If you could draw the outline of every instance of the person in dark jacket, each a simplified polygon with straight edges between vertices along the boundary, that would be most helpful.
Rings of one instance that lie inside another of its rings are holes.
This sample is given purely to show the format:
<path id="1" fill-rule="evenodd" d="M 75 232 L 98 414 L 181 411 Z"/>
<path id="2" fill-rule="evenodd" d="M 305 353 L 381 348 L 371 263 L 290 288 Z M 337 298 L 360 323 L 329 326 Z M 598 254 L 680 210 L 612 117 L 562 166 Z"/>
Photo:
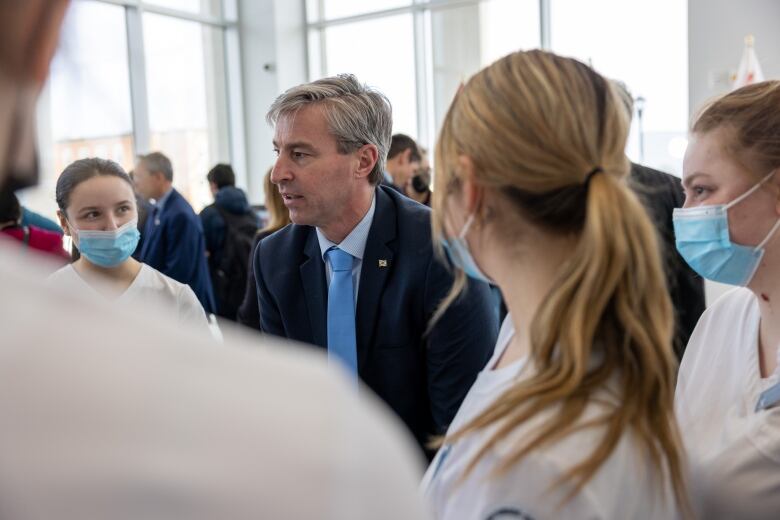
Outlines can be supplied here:
<path id="1" fill-rule="evenodd" d="M 679 360 L 681 359 L 689 339 L 701 315 L 705 309 L 704 280 L 692 270 L 680 255 L 675 246 L 675 237 L 672 218 L 673 210 L 683 206 L 685 198 L 680 179 L 675 176 L 632 162 L 629 179 L 629 183 L 644 205 L 659 234 L 659 242 L 663 256 L 663 264 L 667 280 L 667 284 L 675 312 L 674 348 Z"/>
<path id="2" fill-rule="evenodd" d="M 210 264 L 217 264 L 224 245 L 226 230 L 226 223 L 219 210 L 238 216 L 247 216 L 256 223 L 258 228 L 261 224 L 259 218 L 252 210 L 245 193 L 239 188 L 235 187 L 235 175 L 231 166 L 227 164 L 216 164 L 206 176 L 215 199 L 214 203 L 204 208 L 199 215 L 202 222 Z"/>
<path id="3" fill-rule="evenodd" d="M 252 259 L 260 241 L 291 223 L 289 212 L 277 187 L 270 180 L 272 169 L 269 169 L 264 178 L 265 204 L 268 215 L 267 222 L 263 228 L 258 231 L 253 242 L 252 251 L 248 260 L 248 270 L 247 281 L 244 298 L 238 310 L 237 322 L 261 332 L 257 289 L 255 276 L 252 267 Z"/>
<path id="4" fill-rule="evenodd" d="M 237 320 L 237 311 L 243 299 L 248 269 L 248 255 L 252 249 L 252 240 L 260 225 L 260 220 L 251 207 L 244 192 L 235 186 L 235 174 L 230 164 L 217 164 L 208 172 L 207 177 L 215 202 L 202 210 L 200 216 L 205 238 L 206 248 L 209 259 L 209 270 L 214 288 L 217 307 L 217 315 L 233 320 Z"/>
<path id="5" fill-rule="evenodd" d="M 478 281 L 468 281 L 467 297 L 459 298 L 431 325 L 431 320 L 453 285 L 454 277 L 446 260 L 433 254 L 430 210 L 390 188 L 379 185 L 391 139 L 392 118 L 389 100 L 381 93 L 359 82 L 354 75 L 345 74 L 290 88 L 273 103 L 266 118 L 274 127 L 273 145 L 278 155 L 270 178 L 281 193 L 293 223 L 261 241 L 255 250 L 253 266 L 257 287 L 262 332 L 320 347 L 357 390 L 361 380 L 394 410 L 424 448 L 432 436 L 443 433 L 493 351 L 498 328 L 488 284 Z"/>
<path id="6" fill-rule="evenodd" d="M 173 170 L 171 162 L 165 155 L 159 152 L 155 152 L 141 156 L 134 170 L 134 181 L 138 192 L 146 199 L 154 202 L 143 233 L 145 240 L 138 260 L 149 265 L 174 280 L 189 285 L 203 306 L 207 314 L 215 313 L 216 307 L 208 267 L 202 226 L 200 220 L 189 203 L 173 186 Z"/>
<path id="7" fill-rule="evenodd" d="M 680 255 L 676 248 L 672 216 L 674 208 L 681 208 L 685 201 L 681 180 L 675 176 L 632 162 L 629 180 L 630 185 L 645 207 L 658 233 L 666 279 L 675 314 L 674 349 L 680 361 L 688 341 L 701 315 L 705 309 L 705 292 L 703 279 L 694 272 Z M 623 98 L 629 117 L 633 117 L 633 98 L 625 84 L 619 81 L 615 81 Z"/>

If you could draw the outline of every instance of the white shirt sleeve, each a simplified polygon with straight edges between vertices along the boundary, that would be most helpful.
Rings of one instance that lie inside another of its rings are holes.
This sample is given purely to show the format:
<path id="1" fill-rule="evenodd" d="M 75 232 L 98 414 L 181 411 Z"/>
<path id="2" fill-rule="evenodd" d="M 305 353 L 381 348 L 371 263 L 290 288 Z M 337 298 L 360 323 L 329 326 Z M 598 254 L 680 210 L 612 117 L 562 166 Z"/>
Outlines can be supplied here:
<path id="1" fill-rule="evenodd" d="M 206 335 L 211 335 L 207 317 L 201 304 L 192 290 L 188 285 L 182 284 L 177 296 L 177 309 L 179 325 L 189 327 L 193 330 L 200 330 Z"/>

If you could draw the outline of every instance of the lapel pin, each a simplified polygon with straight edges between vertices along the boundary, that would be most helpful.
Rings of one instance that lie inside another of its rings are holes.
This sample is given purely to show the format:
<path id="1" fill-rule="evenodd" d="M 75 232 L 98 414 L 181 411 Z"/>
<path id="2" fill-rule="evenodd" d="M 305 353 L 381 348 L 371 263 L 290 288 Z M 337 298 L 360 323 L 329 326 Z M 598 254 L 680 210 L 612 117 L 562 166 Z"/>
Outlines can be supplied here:
<path id="1" fill-rule="evenodd" d="M 388 267 L 388 261 L 385 259 L 382 259 L 378 260 L 378 267 L 380 268 L 384 268 Z"/>

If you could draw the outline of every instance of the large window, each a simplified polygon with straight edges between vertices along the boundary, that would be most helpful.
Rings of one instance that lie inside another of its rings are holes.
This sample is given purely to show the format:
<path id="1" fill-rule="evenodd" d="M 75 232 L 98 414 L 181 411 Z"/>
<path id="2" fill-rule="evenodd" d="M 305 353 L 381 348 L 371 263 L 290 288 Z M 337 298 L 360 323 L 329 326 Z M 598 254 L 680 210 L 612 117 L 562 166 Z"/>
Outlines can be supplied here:
<path id="1" fill-rule="evenodd" d="M 416 92 L 414 77 L 415 64 L 413 19 L 410 13 L 335 26 L 325 29 L 325 47 L 328 51 L 326 62 L 326 76 L 342 73 L 353 73 L 363 82 L 379 87 L 391 101 L 393 106 L 394 131 L 410 134 L 417 134 L 417 115 Z M 355 44 L 376 39 L 377 35 L 392 35 L 385 44 L 369 45 Z"/>
<path id="2" fill-rule="evenodd" d="M 343 0 L 307 0 L 310 80 L 339 73 L 353 73 L 362 81 L 380 89 L 392 101 L 394 117 L 394 131 L 409 134 L 426 147 L 430 147 L 458 85 L 485 65 L 515 49 L 540 47 L 539 0 L 478 0 L 468 1 L 378 0 L 370 2 Z"/>
<path id="3" fill-rule="evenodd" d="M 394 108 L 395 130 L 409 133 L 425 146 L 432 146 L 444 115 L 459 85 L 484 66 L 515 50 L 541 47 L 582 60 L 606 76 L 622 81 L 639 101 L 627 148 L 631 159 L 680 175 L 688 112 L 687 63 L 687 2 L 678 0 L 643 2 L 616 0 L 376 0 L 371 2 L 346 0 L 307 0 L 310 80 L 339 72 L 353 72 L 363 81 L 376 86 L 388 96 Z M 660 27 L 664 38 L 657 38 Z"/>
<path id="4" fill-rule="evenodd" d="M 197 207 L 210 203 L 211 195 L 204 176 L 213 163 L 229 160 L 227 139 L 228 131 L 225 76 L 222 56 L 224 56 L 221 31 L 195 22 L 154 14 L 146 14 L 143 21 L 144 33 L 147 95 L 149 111 L 150 149 L 165 151 L 174 163 L 174 185 Z"/>
<path id="5" fill-rule="evenodd" d="M 628 2 L 624 0 L 551 0 L 551 43 L 553 52 L 575 57 L 592 66 L 605 76 L 623 82 L 638 101 L 635 112 L 627 152 L 632 159 L 671 173 L 681 175 L 681 163 L 685 148 L 688 114 L 687 3 L 677 0 L 656 0 L 652 2 Z"/>
<path id="6" fill-rule="evenodd" d="M 63 28 L 60 47 L 53 61 L 50 76 L 39 105 L 39 148 L 41 159 L 41 182 L 38 187 L 21 194 L 24 203 L 52 218 L 55 212 L 54 187 L 59 173 L 75 159 L 94 156 L 115 160 L 128 170 L 132 169 L 138 154 L 158 150 L 170 156 L 174 167 L 174 184 L 197 210 L 211 201 L 205 174 L 216 162 L 232 160 L 229 133 L 231 114 L 227 97 L 227 82 L 240 76 L 240 71 L 226 71 L 226 46 L 236 38 L 226 38 L 228 32 L 236 30 L 235 23 L 221 13 L 227 6 L 217 0 L 77 0 L 72 3 Z"/>

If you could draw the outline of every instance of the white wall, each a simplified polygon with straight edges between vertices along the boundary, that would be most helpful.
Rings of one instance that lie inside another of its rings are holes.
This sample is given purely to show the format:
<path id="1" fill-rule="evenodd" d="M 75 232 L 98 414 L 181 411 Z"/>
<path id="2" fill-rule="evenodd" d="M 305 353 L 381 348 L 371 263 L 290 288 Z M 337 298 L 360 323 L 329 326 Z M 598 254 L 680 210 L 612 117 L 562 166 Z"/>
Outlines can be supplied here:
<path id="1" fill-rule="evenodd" d="M 708 99 L 728 91 L 730 87 L 727 81 L 729 75 L 736 72 L 742 55 L 745 35 L 752 34 L 756 39 L 755 46 L 758 58 L 767 79 L 780 79 L 780 0 L 689 0 L 689 69 L 690 109 L 692 114 Z"/>
<path id="2" fill-rule="evenodd" d="M 247 159 L 248 195 L 252 203 L 264 203 L 263 177 L 274 160 L 272 145 L 273 131 L 264 120 L 267 110 L 276 97 L 286 89 L 306 81 L 306 50 L 303 2 L 290 0 L 239 0 L 241 59 L 243 67 L 243 89 Z"/>

